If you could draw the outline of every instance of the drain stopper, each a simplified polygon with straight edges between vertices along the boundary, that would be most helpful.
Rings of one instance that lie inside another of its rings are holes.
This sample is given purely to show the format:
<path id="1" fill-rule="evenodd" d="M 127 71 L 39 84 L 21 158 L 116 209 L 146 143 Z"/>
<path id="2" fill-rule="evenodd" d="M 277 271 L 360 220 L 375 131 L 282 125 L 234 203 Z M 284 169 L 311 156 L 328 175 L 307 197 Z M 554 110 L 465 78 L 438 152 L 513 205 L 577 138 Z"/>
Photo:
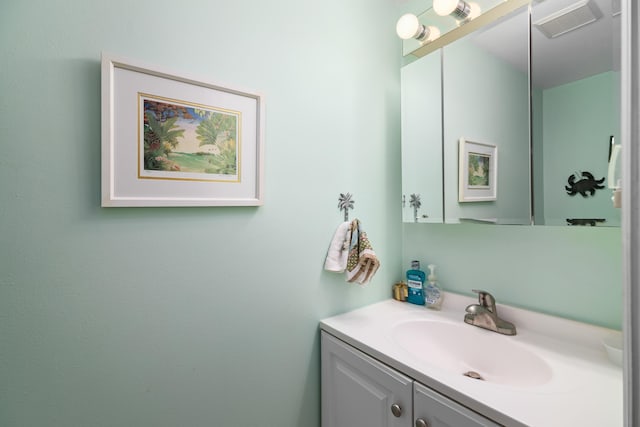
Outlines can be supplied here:
<path id="1" fill-rule="evenodd" d="M 480 380 L 484 380 L 480 374 L 474 371 L 469 371 L 467 372 L 466 372 L 462 375 L 475 379 Z"/>

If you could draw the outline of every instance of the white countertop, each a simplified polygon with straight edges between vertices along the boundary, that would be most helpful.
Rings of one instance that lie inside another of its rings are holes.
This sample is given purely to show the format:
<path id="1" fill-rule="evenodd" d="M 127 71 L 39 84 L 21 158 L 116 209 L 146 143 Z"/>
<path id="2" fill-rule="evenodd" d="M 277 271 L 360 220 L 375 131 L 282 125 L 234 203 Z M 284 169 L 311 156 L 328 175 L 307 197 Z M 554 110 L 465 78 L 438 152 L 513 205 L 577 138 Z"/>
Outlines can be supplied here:
<path id="1" fill-rule="evenodd" d="M 397 343 L 392 334 L 393 326 L 408 320 L 433 320 L 459 323 L 474 328 L 463 323 L 466 305 L 478 302 L 473 298 L 445 292 L 445 298 L 441 312 L 391 299 L 320 321 L 321 328 L 373 357 L 458 402 L 502 424 L 509 426 L 552 427 L 588 426 L 599 427 L 623 426 L 623 395 L 622 368 L 610 361 L 601 342 L 603 337 L 620 332 L 595 326 L 498 304 L 497 311 L 500 317 L 515 324 L 517 328 L 517 335 L 503 337 L 535 353 L 549 365 L 553 374 L 551 379 L 543 384 L 523 387 L 479 381 L 439 368 L 429 363 L 428 357 L 412 354 Z"/>

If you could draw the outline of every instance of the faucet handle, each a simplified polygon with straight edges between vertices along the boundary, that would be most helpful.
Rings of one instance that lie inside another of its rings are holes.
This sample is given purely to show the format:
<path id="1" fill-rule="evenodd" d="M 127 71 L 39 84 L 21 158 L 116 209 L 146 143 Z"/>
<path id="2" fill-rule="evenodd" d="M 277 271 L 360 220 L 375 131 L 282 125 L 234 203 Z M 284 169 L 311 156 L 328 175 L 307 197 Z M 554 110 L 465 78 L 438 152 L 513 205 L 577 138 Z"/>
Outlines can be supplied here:
<path id="1" fill-rule="evenodd" d="M 473 292 L 478 294 L 479 305 L 486 308 L 493 313 L 497 313 L 496 312 L 495 298 L 488 292 L 483 290 L 479 290 L 473 289 Z"/>

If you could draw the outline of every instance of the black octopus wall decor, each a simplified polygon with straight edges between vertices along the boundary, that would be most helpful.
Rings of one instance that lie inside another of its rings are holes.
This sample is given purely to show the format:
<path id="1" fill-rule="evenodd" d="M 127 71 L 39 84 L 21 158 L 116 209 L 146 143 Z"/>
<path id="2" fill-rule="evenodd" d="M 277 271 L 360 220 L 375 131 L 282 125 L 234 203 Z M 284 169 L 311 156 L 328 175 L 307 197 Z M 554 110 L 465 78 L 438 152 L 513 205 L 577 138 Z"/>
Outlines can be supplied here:
<path id="1" fill-rule="evenodd" d="M 605 179 L 604 177 L 598 180 L 595 179 L 592 173 L 584 171 L 581 173 L 582 177 L 579 181 L 575 181 L 579 178 L 576 174 L 573 174 L 568 177 L 568 186 L 564 186 L 567 192 L 571 197 L 579 193 L 584 197 L 588 197 L 588 193 L 592 196 L 595 194 L 596 190 L 605 188 L 605 186 L 601 185 Z"/>

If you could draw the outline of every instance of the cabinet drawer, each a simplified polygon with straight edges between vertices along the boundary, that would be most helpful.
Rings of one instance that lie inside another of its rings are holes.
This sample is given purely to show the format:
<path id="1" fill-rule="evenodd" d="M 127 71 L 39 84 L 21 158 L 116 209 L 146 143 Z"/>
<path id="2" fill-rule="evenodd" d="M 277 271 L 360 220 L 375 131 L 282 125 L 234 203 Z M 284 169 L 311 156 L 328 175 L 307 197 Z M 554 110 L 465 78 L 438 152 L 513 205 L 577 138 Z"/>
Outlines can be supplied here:
<path id="1" fill-rule="evenodd" d="M 422 419 L 427 427 L 499 427 L 500 425 L 469 409 L 453 401 L 417 382 L 414 382 L 414 414 L 416 421 Z M 416 422 L 416 426 L 421 425 Z"/>

